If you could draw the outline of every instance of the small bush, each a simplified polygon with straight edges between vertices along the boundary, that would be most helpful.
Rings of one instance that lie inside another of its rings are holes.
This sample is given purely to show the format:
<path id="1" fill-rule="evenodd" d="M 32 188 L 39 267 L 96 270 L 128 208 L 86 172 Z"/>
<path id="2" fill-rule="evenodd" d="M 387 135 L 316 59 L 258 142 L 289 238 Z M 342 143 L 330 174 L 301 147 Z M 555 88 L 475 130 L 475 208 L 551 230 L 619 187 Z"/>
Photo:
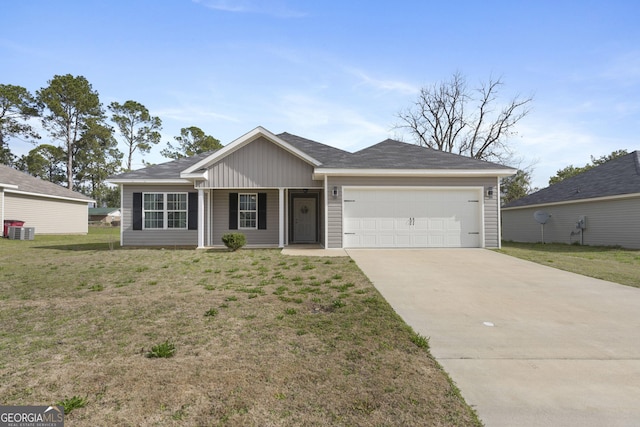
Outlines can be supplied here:
<path id="1" fill-rule="evenodd" d="M 230 249 L 231 251 L 235 251 L 243 247 L 246 243 L 246 238 L 244 234 L 240 233 L 229 233 L 222 236 L 222 241 L 226 247 Z"/>
<path id="2" fill-rule="evenodd" d="M 169 358 L 174 356 L 175 350 L 175 345 L 167 340 L 167 341 L 152 347 L 150 351 L 146 355 L 146 357 L 151 358 Z"/>
<path id="3" fill-rule="evenodd" d="M 56 406 L 62 406 L 64 410 L 64 414 L 67 415 L 75 409 L 84 407 L 87 403 L 86 399 L 79 396 L 74 396 L 63 400 L 62 401 L 56 402 Z"/>

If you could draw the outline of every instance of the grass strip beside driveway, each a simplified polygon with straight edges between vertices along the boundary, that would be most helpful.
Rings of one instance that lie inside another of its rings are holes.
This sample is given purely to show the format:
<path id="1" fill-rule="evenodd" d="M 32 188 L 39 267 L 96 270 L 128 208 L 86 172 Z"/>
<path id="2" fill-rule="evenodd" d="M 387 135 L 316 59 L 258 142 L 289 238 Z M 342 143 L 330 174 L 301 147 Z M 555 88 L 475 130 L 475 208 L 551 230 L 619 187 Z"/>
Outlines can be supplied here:
<path id="1" fill-rule="evenodd" d="M 285 257 L 277 250 L 206 251 L 162 249 L 119 249 L 117 230 L 92 229 L 89 236 L 36 236 L 36 241 L 0 241 L 0 394 L 3 405 L 43 405 L 57 402 L 82 401 L 67 417 L 68 425 L 170 425 L 193 426 L 238 425 L 376 425 L 479 426 L 479 421 L 425 347 L 426 339 L 417 335 L 398 317 L 350 258 Z"/>
<path id="2" fill-rule="evenodd" d="M 640 251 L 636 250 L 613 247 L 582 246 L 578 245 L 529 243 L 503 242 L 502 247 L 498 252 L 551 267 L 629 286 L 640 287 Z"/>

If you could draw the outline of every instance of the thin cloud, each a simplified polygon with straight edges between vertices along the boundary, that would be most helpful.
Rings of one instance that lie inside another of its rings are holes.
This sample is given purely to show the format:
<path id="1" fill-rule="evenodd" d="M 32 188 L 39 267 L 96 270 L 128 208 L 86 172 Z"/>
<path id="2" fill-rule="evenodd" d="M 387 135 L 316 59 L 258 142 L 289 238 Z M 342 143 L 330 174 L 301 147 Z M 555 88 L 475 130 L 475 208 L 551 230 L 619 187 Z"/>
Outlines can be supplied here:
<path id="1" fill-rule="evenodd" d="M 374 78 L 360 70 L 354 69 L 348 69 L 348 72 L 356 77 L 360 80 L 360 84 L 370 86 L 378 90 L 387 91 L 398 92 L 402 94 L 411 95 L 418 93 L 420 89 L 412 84 L 401 81 L 393 80 L 383 80 Z"/>
<path id="2" fill-rule="evenodd" d="M 294 10 L 286 6 L 283 1 L 263 0 L 259 1 L 245 0 L 193 0 L 194 3 L 200 4 L 210 9 L 232 13 L 246 13 L 267 15 L 279 18 L 301 18 L 309 15 L 307 13 Z"/>

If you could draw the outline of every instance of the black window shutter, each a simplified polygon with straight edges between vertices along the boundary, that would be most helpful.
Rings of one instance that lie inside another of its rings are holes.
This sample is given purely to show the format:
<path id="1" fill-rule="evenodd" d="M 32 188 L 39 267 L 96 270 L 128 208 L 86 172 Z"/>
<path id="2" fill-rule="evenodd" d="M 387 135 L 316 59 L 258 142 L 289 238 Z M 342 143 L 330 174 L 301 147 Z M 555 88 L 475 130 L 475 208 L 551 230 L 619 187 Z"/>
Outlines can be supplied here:
<path id="1" fill-rule="evenodd" d="M 229 230 L 238 230 L 238 193 L 229 193 Z"/>
<path id="2" fill-rule="evenodd" d="M 188 195 L 188 230 L 198 230 L 198 192 L 189 192 Z"/>
<path id="3" fill-rule="evenodd" d="M 143 230 L 142 223 L 143 225 L 142 216 L 142 193 L 137 193 L 133 193 L 133 206 L 132 210 L 133 216 L 132 220 L 133 230 Z"/>
<path id="4" fill-rule="evenodd" d="M 267 193 L 258 193 L 258 229 L 267 229 Z"/>

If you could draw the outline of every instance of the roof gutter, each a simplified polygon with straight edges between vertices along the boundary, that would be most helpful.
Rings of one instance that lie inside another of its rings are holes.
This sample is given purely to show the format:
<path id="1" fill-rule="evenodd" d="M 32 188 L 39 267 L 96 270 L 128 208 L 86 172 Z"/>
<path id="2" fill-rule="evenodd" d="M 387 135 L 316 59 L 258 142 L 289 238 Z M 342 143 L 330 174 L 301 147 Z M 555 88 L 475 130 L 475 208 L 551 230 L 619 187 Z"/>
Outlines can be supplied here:
<path id="1" fill-rule="evenodd" d="M 342 168 L 316 168 L 313 175 L 313 179 L 317 180 L 321 179 L 325 176 L 393 176 L 398 177 L 409 176 L 432 177 L 483 177 L 487 176 L 494 177 L 506 177 L 514 175 L 518 170 L 512 169 L 423 169 L 364 169 Z"/>
<path id="2" fill-rule="evenodd" d="M 21 191 L 10 189 L 5 189 L 5 193 L 19 194 L 23 195 L 40 197 L 72 201 L 86 203 L 96 203 L 95 199 L 88 198 L 84 199 L 52 195 L 46 194 Z"/>
<path id="3" fill-rule="evenodd" d="M 502 207 L 501 210 L 514 210 L 543 207 L 582 203 L 607 201 L 633 198 L 640 197 L 640 193 L 630 193 L 619 195 L 598 197 L 573 200 L 552 202 L 523 205 L 521 206 L 506 207 Z"/>

